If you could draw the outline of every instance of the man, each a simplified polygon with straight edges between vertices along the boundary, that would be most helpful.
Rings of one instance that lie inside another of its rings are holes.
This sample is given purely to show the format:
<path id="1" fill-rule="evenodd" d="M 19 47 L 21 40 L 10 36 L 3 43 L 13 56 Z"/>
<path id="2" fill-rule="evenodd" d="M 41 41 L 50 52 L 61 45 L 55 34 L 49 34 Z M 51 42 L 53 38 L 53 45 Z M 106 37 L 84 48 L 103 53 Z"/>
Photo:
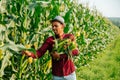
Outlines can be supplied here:
<path id="1" fill-rule="evenodd" d="M 55 34 L 55 37 L 52 36 L 47 38 L 45 42 L 42 44 L 41 48 L 40 48 L 36 51 L 36 55 L 30 52 L 23 51 L 23 54 L 27 54 L 25 55 L 30 56 L 34 58 L 39 58 L 44 55 L 44 54 L 48 49 L 51 54 L 52 60 L 52 68 L 53 80 L 76 80 L 75 67 L 73 62 L 71 58 L 69 58 L 69 56 L 65 53 L 61 54 L 57 53 L 59 52 L 53 51 L 53 49 L 55 42 L 54 43 L 55 38 L 58 39 L 62 40 L 67 39 L 71 39 L 71 41 L 75 42 L 75 39 L 73 35 L 71 34 L 64 34 L 64 29 L 65 25 L 64 20 L 61 16 L 57 16 L 52 20 L 51 21 L 52 25 L 52 29 Z M 77 48 L 76 46 L 76 48 L 70 51 L 72 56 L 77 56 L 79 52 Z"/>

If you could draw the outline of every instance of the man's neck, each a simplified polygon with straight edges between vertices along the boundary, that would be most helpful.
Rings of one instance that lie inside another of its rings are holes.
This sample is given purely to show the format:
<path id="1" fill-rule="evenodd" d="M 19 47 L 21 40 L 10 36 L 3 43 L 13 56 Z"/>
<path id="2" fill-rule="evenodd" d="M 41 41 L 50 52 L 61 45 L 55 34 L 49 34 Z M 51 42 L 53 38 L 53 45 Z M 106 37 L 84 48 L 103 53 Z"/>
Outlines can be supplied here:
<path id="1" fill-rule="evenodd" d="M 63 39 L 64 32 L 63 32 L 60 34 L 56 36 L 60 39 Z"/>

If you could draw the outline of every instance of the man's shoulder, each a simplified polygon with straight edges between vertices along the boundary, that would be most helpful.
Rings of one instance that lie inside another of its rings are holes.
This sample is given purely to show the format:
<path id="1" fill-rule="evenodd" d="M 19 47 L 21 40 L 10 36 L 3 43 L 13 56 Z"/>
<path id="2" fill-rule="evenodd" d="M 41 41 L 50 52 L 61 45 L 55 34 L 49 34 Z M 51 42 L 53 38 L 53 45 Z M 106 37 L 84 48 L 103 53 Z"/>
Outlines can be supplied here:
<path id="1" fill-rule="evenodd" d="M 71 33 L 67 33 L 66 35 L 65 33 L 65 36 L 70 37 L 71 36 L 75 36 Z"/>
<path id="2" fill-rule="evenodd" d="M 54 39 L 54 37 L 52 36 L 50 36 L 46 39 Z"/>
<path id="3" fill-rule="evenodd" d="M 69 33 L 67 34 L 65 34 L 65 38 L 70 38 L 71 40 L 75 40 L 75 38 L 73 34 Z"/>
<path id="4" fill-rule="evenodd" d="M 53 36 L 49 36 L 46 40 L 48 42 L 53 42 L 54 38 Z"/>

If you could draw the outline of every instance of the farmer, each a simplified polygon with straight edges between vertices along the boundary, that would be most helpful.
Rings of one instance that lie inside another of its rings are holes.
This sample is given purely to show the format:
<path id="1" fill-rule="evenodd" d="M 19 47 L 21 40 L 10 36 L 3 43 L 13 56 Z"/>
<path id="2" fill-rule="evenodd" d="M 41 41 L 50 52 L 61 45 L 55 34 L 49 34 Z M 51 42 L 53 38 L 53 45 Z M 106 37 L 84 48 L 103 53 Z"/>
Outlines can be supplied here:
<path id="1" fill-rule="evenodd" d="M 70 38 L 74 43 L 75 41 L 75 39 L 73 35 L 71 34 L 66 34 L 64 33 L 64 29 L 65 25 L 64 20 L 61 16 L 56 16 L 52 21 L 51 19 L 52 29 L 55 35 L 55 37 L 51 36 L 47 38 L 40 48 L 36 51 L 36 55 L 31 52 L 25 51 L 21 52 L 24 54 L 33 58 L 39 58 L 43 56 L 48 49 L 51 54 L 52 60 L 52 68 L 53 80 L 76 80 L 75 67 L 73 62 L 71 58 L 69 58 L 69 57 L 66 53 L 62 54 L 60 54 L 57 52 L 52 50 L 54 46 L 55 42 L 54 41 L 55 38 L 62 40 Z M 79 52 L 78 51 L 77 46 L 75 49 L 71 50 L 71 55 L 73 56 L 77 56 Z"/>

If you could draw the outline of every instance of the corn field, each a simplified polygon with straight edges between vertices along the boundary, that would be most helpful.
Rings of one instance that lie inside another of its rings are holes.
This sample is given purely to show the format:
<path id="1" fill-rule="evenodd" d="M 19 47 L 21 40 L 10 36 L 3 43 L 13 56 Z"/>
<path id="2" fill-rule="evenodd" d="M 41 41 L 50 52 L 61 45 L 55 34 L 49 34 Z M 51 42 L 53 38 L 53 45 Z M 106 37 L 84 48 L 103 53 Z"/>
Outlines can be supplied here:
<path id="1" fill-rule="evenodd" d="M 107 19 L 100 14 L 96 9 L 90 10 L 88 6 L 87 5 L 85 6 L 81 4 L 78 4 L 77 1 L 63 0 L 0 0 L 0 80 L 20 80 L 18 79 L 25 80 L 50 80 L 52 76 L 51 71 L 51 58 L 49 53 L 47 50 L 46 54 L 42 57 L 38 59 L 33 59 L 30 57 L 26 57 L 25 55 L 21 55 L 21 51 L 26 49 L 35 53 L 35 49 L 36 51 L 42 44 L 48 36 L 52 36 L 53 34 L 50 21 L 52 19 L 57 15 L 59 15 L 63 16 L 65 20 L 66 26 L 64 30 L 65 33 L 71 33 L 75 35 L 79 50 L 80 54 L 79 56 L 75 57 L 74 58 L 74 62 L 77 68 L 78 67 L 83 66 L 87 64 L 89 61 L 94 59 L 96 55 L 97 54 L 101 51 L 105 49 L 106 45 L 114 38 L 113 33 L 114 28 L 113 30 L 114 25 Z"/>

